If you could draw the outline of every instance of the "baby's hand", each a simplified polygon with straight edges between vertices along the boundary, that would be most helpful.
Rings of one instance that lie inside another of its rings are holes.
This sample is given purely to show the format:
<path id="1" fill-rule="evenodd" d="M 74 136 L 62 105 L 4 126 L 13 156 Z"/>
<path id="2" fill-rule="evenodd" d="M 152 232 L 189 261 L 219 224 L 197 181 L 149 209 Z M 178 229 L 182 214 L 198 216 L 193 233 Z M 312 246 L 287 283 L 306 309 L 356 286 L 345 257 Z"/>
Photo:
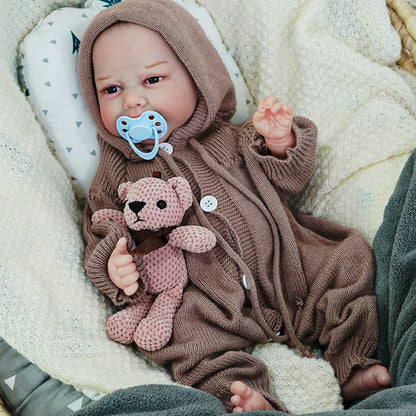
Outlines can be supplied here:
<path id="1" fill-rule="evenodd" d="M 288 148 L 295 146 L 295 140 L 291 129 L 294 111 L 291 106 L 280 103 L 276 97 L 272 96 L 260 100 L 258 109 L 252 118 L 254 128 L 264 137 L 269 150 L 272 154 L 280 157 L 285 156 Z"/>
<path id="2" fill-rule="evenodd" d="M 117 244 L 108 261 L 108 272 L 111 280 L 118 288 L 122 289 L 127 296 L 133 295 L 137 290 L 139 286 L 137 281 L 139 277 L 132 255 L 127 251 L 127 241 L 125 237 L 123 237 L 118 240 Z"/>

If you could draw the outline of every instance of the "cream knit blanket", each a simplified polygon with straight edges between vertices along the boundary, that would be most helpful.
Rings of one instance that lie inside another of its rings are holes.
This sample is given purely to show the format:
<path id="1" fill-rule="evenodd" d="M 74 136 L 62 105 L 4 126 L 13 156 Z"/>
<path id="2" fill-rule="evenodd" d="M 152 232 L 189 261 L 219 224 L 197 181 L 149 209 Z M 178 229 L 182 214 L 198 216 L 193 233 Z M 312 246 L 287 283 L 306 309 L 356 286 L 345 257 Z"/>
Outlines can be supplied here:
<path id="1" fill-rule="evenodd" d="M 400 55 L 400 40 L 397 33 L 391 25 L 385 0 L 256 0 L 246 1 L 198 0 L 211 14 L 226 44 L 233 54 L 255 99 L 272 94 L 293 105 L 297 114 L 307 116 L 317 124 L 319 147 L 317 172 L 295 203 L 302 211 L 343 223 L 362 231 L 370 241 L 381 223 L 384 208 L 404 163 L 416 143 L 416 79 L 398 68 L 395 64 Z"/>
<path id="2" fill-rule="evenodd" d="M 303 210 L 351 225 L 361 230 L 371 239 L 381 220 L 383 209 L 405 159 L 414 146 L 416 133 L 416 117 L 415 80 L 394 67 L 400 48 L 399 38 L 390 25 L 384 0 L 249 0 L 245 1 L 199 0 L 209 10 L 237 60 L 253 95 L 257 97 L 274 93 L 282 100 L 295 105 L 296 113 L 311 117 L 319 127 L 319 155 L 317 172 L 297 203 Z M 2 2 L 0 8 L 0 78 L 2 82 L 0 93 L 0 246 L 0 335 L 16 349 L 51 375 L 79 387 L 105 392 L 127 386 L 151 383 L 173 383 L 165 372 L 136 353 L 135 349 L 119 345 L 109 340 L 105 332 L 105 321 L 112 312 L 111 305 L 92 285 L 84 273 L 82 264 L 83 248 L 79 211 L 65 172 L 49 152 L 44 135 L 18 85 L 16 64 L 17 44 L 40 18 L 59 6 L 80 5 L 78 0 L 21 0 Z M 326 366 L 320 376 L 313 375 L 309 383 L 326 383 L 334 399 L 332 406 L 338 406 L 338 392 L 331 373 Z M 282 346 L 277 345 L 263 357 L 266 361 L 273 356 L 286 357 L 294 362 L 301 360 Z M 287 380 L 276 380 L 290 391 L 293 385 Z M 278 368 L 274 374 L 281 378 Z"/>
<path id="3" fill-rule="evenodd" d="M 3 86 L 0 93 L 0 216 L 0 335 L 13 347 L 48 373 L 75 386 L 102 392 L 108 392 L 118 388 L 145 383 L 172 383 L 171 378 L 162 370 L 138 355 L 134 348 L 127 348 L 108 339 L 105 328 L 107 318 L 112 312 L 109 303 L 93 286 L 84 272 L 82 261 L 84 248 L 81 229 L 81 212 L 76 203 L 68 178 L 49 150 L 46 138 L 18 84 L 16 59 L 18 43 L 37 22 L 51 11 L 61 6 L 80 5 L 80 1 L 21 0 L 0 3 L 0 16 L 2 24 L 0 31 L 0 76 Z"/>

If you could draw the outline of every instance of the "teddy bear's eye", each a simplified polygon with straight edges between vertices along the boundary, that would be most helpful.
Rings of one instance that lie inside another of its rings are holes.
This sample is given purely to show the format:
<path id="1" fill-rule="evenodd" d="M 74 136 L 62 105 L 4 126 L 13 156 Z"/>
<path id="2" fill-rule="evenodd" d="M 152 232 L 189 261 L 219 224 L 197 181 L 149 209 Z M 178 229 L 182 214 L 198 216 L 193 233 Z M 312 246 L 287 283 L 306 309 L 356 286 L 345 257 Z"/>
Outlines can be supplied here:
<path id="1" fill-rule="evenodd" d="M 163 209 L 166 208 L 167 204 L 164 200 L 158 200 L 156 204 L 159 209 Z"/>

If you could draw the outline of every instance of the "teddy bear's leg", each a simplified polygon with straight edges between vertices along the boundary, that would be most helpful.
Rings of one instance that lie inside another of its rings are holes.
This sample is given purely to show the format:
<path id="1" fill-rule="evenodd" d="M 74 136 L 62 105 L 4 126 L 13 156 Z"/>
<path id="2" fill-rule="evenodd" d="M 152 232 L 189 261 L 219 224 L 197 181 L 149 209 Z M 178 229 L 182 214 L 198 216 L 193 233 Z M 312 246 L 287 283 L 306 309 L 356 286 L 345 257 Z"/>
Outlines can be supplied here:
<path id="1" fill-rule="evenodd" d="M 147 351 L 157 351 L 164 347 L 169 341 L 172 334 L 173 322 L 174 316 L 181 302 L 183 289 L 182 287 L 176 287 L 168 291 L 162 293 L 158 295 L 151 308 L 147 317 L 141 321 L 134 335 L 134 340 L 139 347 Z"/>
<path id="2" fill-rule="evenodd" d="M 144 294 L 142 298 L 136 303 L 128 306 L 110 317 L 107 322 L 107 331 L 110 338 L 115 341 L 124 344 L 132 343 L 134 339 L 134 334 L 139 323 L 147 314 L 152 305 L 154 297 L 148 294 Z"/>

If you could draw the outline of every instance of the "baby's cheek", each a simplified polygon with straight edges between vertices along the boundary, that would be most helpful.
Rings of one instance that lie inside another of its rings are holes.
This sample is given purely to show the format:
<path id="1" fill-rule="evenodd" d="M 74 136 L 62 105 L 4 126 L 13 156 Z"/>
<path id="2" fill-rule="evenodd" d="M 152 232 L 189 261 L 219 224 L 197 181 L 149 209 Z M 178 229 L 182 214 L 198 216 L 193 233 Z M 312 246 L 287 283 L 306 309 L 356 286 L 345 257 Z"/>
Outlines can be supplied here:
<path id="1" fill-rule="evenodd" d="M 104 104 L 100 104 L 100 113 L 102 121 L 105 127 L 110 133 L 114 135 L 119 136 L 119 134 L 116 127 L 116 121 L 118 117 L 117 117 L 112 109 L 108 106 Z"/>

